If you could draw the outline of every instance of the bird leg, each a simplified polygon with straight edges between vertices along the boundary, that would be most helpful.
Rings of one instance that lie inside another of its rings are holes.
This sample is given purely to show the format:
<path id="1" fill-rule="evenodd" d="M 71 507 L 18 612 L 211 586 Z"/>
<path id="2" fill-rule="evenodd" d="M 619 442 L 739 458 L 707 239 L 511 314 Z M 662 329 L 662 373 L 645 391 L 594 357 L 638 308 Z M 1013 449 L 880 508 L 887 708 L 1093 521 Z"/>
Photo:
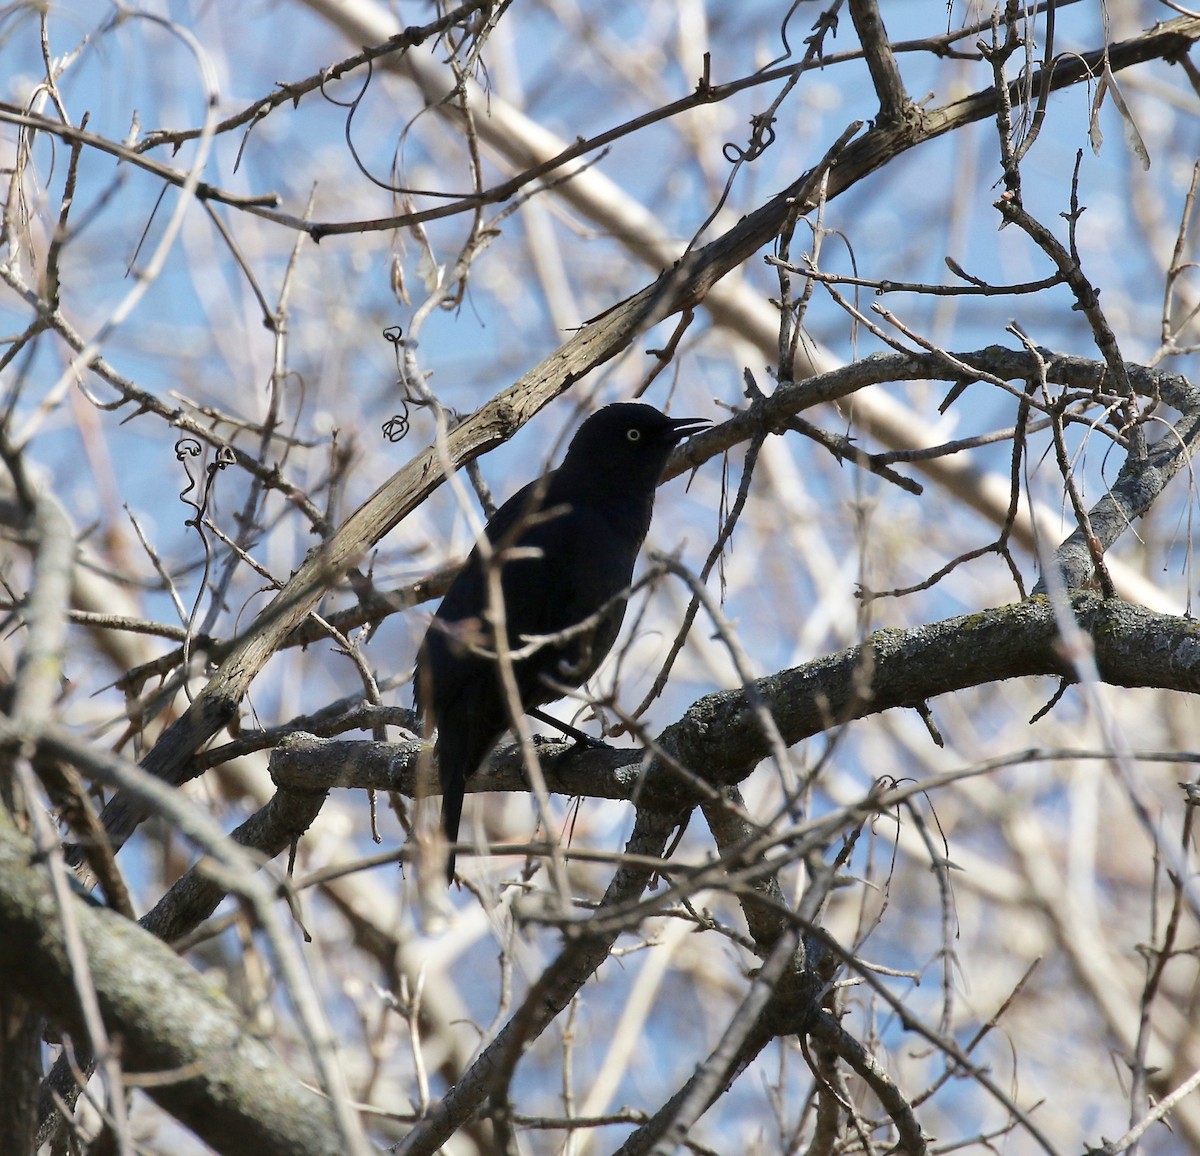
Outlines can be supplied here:
<path id="1" fill-rule="evenodd" d="M 596 739 L 571 725 L 546 714 L 537 708 L 530 708 L 524 713 L 554 728 L 580 745 L 596 749 L 604 748 L 608 745 L 601 740 Z"/>

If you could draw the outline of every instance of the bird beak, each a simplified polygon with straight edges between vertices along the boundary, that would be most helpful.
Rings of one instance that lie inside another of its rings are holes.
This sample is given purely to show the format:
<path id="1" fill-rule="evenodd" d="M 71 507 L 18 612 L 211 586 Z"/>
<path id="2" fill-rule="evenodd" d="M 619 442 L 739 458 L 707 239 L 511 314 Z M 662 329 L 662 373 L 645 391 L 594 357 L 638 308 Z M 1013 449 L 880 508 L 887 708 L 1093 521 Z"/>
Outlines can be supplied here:
<path id="1" fill-rule="evenodd" d="M 678 442 L 689 436 L 708 428 L 713 424 L 709 419 L 697 418 L 679 418 L 672 421 L 668 437 L 673 441 Z"/>

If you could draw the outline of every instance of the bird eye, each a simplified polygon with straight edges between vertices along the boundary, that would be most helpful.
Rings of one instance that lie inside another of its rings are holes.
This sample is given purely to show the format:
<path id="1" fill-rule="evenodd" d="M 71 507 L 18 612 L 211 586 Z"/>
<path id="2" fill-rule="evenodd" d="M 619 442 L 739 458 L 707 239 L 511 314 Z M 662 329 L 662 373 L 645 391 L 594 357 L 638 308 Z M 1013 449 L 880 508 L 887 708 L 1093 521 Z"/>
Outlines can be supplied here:
<path id="1" fill-rule="evenodd" d="M 627 430 L 626 435 L 628 441 L 633 442 L 637 442 L 641 437 L 641 433 L 640 429 L 634 427 Z"/>

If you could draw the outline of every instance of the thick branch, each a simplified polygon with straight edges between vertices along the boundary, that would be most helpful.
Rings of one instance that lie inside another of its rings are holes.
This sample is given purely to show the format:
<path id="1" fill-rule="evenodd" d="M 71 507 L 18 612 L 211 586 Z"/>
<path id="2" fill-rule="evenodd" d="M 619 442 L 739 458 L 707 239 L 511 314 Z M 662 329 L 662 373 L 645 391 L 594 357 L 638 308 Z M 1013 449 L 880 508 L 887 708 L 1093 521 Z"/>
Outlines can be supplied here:
<path id="1" fill-rule="evenodd" d="M 850 13 L 862 47 L 880 103 L 879 124 L 900 124 L 919 114 L 906 92 L 896 59 L 876 0 L 849 0 Z"/>
<path id="2" fill-rule="evenodd" d="M 327 1100 L 298 1083 L 272 1050 L 249 1033 L 234 1008 L 169 948 L 118 914 L 75 899 L 73 915 L 87 951 L 91 976 L 109 1032 L 121 1039 L 126 1072 L 176 1072 L 172 1081 L 147 1085 L 148 1094 L 216 1150 L 226 1154 L 339 1156 L 346 1149 Z M 34 866 L 34 846 L 6 823 L 0 822 L 0 975 L 6 988 L 23 993 L 52 1021 L 85 1038 L 60 918 L 47 876 Z"/>
<path id="3" fill-rule="evenodd" d="M 1010 349 L 999 345 L 962 353 L 879 354 L 796 383 L 785 383 L 733 418 L 695 438 L 676 455 L 667 472 L 668 478 L 699 466 L 753 436 L 757 429 L 782 427 L 788 418 L 817 404 L 837 402 L 870 385 L 893 381 L 938 380 L 966 384 L 989 377 L 1012 381 L 1038 381 L 1043 374 L 1047 382 L 1081 390 L 1102 391 L 1109 384 L 1106 363 L 1094 359 Z M 1183 376 L 1128 362 L 1123 364 L 1124 376 L 1135 393 L 1154 402 L 1165 402 L 1182 416 L 1152 444 L 1145 459 L 1126 461 L 1109 491 L 1089 511 L 1090 524 L 1102 550 L 1107 550 L 1128 530 L 1135 519 L 1145 514 L 1173 477 L 1192 462 L 1200 432 L 1200 391 Z M 1082 588 L 1093 578 L 1092 556 L 1082 532 L 1077 529 L 1058 548 L 1057 559 L 1067 589 Z M 959 368 L 979 369 L 977 378 Z"/>
<path id="4" fill-rule="evenodd" d="M 638 798 L 639 805 L 675 813 L 713 798 L 722 787 L 743 781 L 760 761 L 772 753 L 753 704 L 765 703 L 788 746 L 838 725 L 898 707 L 911 707 L 943 694 L 1018 677 L 1045 676 L 1073 679 L 1073 667 L 1059 652 L 1055 615 L 1048 599 L 1036 598 L 911 629 L 878 630 L 860 645 L 757 680 L 751 694 L 739 687 L 698 698 L 657 740 L 703 781 L 684 780 L 658 760 L 643 768 L 644 752 L 638 749 L 577 748 L 562 742 L 538 743 L 548 790 L 565 795 L 615 799 Z M 1154 613 L 1128 603 L 1082 592 L 1072 602 L 1079 624 L 1092 641 L 1101 678 L 1114 685 L 1200 692 L 1200 637 L 1192 620 Z M 272 774 L 294 790 L 324 790 L 336 787 L 398 791 L 411 795 L 436 793 L 433 783 L 418 781 L 419 743 L 395 744 L 295 737 L 272 754 Z M 506 747 L 468 781 L 468 792 L 528 790 L 516 747 Z"/>

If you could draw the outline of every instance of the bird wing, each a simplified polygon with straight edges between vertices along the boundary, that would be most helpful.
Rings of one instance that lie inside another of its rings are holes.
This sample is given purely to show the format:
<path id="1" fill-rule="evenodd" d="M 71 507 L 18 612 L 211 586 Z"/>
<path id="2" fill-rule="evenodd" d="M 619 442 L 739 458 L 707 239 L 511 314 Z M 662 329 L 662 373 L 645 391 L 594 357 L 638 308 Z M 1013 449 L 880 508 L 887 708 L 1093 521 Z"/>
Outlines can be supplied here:
<path id="1" fill-rule="evenodd" d="M 448 715 L 465 695 L 473 699 L 481 698 L 478 688 L 484 678 L 489 686 L 493 675 L 480 673 L 491 667 L 486 659 L 472 654 L 452 637 L 455 629 L 471 632 L 470 620 L 479 618 L 487 602 L 485 568 L 477 545 L 471 552 L 441 603 L 420 650 L 414 682 L 414 700 L 418 713 L 425 714 L 431 707 L 435 716 Z M 555 475 L 552 471 L 548 476 L 526 485 L 504 502 L 488 521 L 486 531 L 489 542 L 504 545 L 517 529 L 516 538 L 520 540 L 519 522 L 533 512 Z M 462 709 L 470 711 L 477 709 L 478 702 L 462 702 Z M 481 639 L 484 625 L 481 620 L 479 627 Z M 508 725 L 506 716 L 500 729 Z"/>
<path id="2" fill-rule="evenodd" d="M 519 649 L 527 636 L 558 634 L 602 611 L 602 620 L 591 632 L 560 644 L 548 645 L 517 664 L 517 677 L 525 706 L 538 705 L 558 697 L 543 681 L 543 674 L 560 683 L 576 686 L 592 675 L 614 642 L 624 616 L 624 600 L 612 601 L 628 587 L 640 543 L 620 534 L 607 514 L 584 502 L 575 502 L 564 513 L 532 528 L 520 538 L 522 548 L 538 548 L 539 556 L 515 558 L 503 567 L 501 582 L 511 647 Z"/>
<path id="3" fill-rule="evenodd" d="M 503 561 L 500 584 L 510 648 L 520 649 L 523 637 L 554 635 L 585 620 L 628 587 L 642 539 L 638 533 L 586 499 L 563 494 L 554 473 L 522 488 L 499 508 L 487 525 L 487 539 L 500 550 L 529 551 Z M 472 633 L 471 618 L 478 619 L 487 603 L 485 566 L 476 547 L 451 586 L 426 637 L 414 686 L 419 709 L 428 701 L 436 715 L 479 710 L 480 685 L 493 685 L 490 660 L 468 652 L 451 634 L 456 630 Z M 543 674 L 561 683 L 581 683 L 594 672 L 614 642 L 624 616 L 623 600 L 606 609 L 604 619 L 590 637 L 578 638 L 559 646 L 547 646 L 515 665 L 522 703 L 529 708 L 558 698 L 543 681 Z M 540 509 L 557 513 L 521 526 Z M 488 719 L 504 730 L 508 717 L 500 721 Z M 432 688 L 432 699 L 425 692 L 425 682 Z M 564 666 L 579 670 L 574 678 Z"/>

